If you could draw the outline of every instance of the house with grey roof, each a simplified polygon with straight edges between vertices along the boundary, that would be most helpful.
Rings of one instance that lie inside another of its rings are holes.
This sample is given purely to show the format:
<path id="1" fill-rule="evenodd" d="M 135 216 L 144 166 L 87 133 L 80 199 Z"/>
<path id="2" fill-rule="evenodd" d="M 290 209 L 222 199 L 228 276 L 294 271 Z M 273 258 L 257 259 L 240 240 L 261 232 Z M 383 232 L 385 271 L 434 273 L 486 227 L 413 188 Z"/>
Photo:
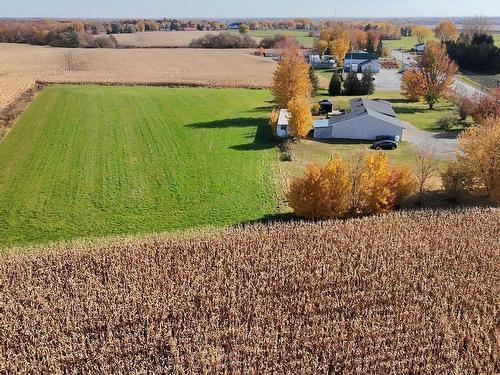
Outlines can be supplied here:
<path id="1" fill-rule="evenodd" d="M 404 123 L 397 119 L 397 116 L 389 102 L 380 100 L 372 100 L 359 98 L 350 100 L 351 111 L 341 115 L 331 117 L 324 120 L 317 120 L 314 124 L 314 138 L 319 139 L 341 139 L 364 140 L 376 140 L 384 137 L 400 141 L 403 136 L 403 132 L 405 128 Z"/>
<path id="2" fill-rule="evenodd" d="M 370 69 L 374 74 L 380 72 L 381 67 L 378 56 L 376 54 L 363 51 L 357 51 L 355 52 L 350 52 L 346 54 L 344 62 L 344 73 L 346 74 L 352 71 L 358 73 L 362 73 L 366 70 Z"/>

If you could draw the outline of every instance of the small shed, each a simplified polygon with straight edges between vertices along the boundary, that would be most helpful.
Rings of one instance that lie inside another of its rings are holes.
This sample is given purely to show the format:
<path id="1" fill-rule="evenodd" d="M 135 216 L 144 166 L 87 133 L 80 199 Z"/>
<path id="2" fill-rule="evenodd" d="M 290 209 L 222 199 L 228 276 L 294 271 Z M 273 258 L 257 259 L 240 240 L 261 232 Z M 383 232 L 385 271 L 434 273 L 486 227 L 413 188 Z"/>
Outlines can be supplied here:
<path id="1" fill-rule="evenodd" d="M 276 128 L 276 133 L 279 138 L 285 138 L 289 136 L 289 117 L 290 115 L 288 110 L 286 109 L 281 109 L 280 111 L 278 120 Z"/>
<path id="2" fill-rule="evenodd" d="M 327 114 L 332 112 L 333 110 L 333 103 L 329 100 L 326 99 L 319 101 L 320 109 L 320 113 L 323 114 Z"/>
<path id="3" fill-rule="evenodd" d="M 416 45 L 415 46 L 414 50 L 419 53 L 421 53 L 425 50 L 426 46 L 426 44 L 424 43 L 420 43 Z"/>

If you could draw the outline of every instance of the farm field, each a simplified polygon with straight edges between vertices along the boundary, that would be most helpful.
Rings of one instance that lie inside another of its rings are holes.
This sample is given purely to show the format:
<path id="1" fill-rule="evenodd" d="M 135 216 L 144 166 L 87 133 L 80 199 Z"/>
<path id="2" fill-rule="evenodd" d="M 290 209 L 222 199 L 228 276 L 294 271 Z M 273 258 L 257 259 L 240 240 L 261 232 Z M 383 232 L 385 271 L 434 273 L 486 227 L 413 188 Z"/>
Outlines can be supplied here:
<path id="1" fill-rule="evenodd" d="M 83 237 L 98 237 L 117 234 L 158 232 L 212 225 L 220 226 L 255 220 L 276 213 L 276 188 L 270 176 L 276 162 L 276 152 L 271 142 L 267 124 L 269 92 L 264 90 L 185 88 L 51 86 L 42 91 L 0 145 L 0 247 Z"/>
<path id="2" fill-rule="evenodd" d="M 413 36 L 409 37 L 403 37 L 399 40 L 383 40 L 383 45 L 392 49 L 396 49 L 411 50 L 417 43 L 418 45 L 418 41 L 416 36 Z M 431 37 L 426 40 L 427 41 L 436 41 L 438 40 L 433 34 Z"/>
<path id="3" fill-rule="evenodd" d="M 450 211 L 421 211 L 342 221 L 276 223 L 173 236 L 169 235 L 74 243 L 0 254 L 0 338 L 2 342 L 0 365 L 5 373 L 84 373 L 303 374 L 331 373 L 356 374 L 421 373 L 494 374 L 500 363 L 498 331 L 500 249 L 498 239 L 500 235 L 499 208 Z"/>
<path id="4" fill-rule="evenodd" d="M 270 59 L 261 58 L 253 55 L 253 50 L 209 50 L 185 49 L 67 49 L 14 44 L 0 44 L 0 108 L 4 107 L 37 81 L 35 80 L 62 83 L 150 84 L 167 85 L 193 85 L 223 87 L 250 87 L 255 88 L 268 87 L 271 83 L 276 63 Z"/>
<path id="5" fill-rule="evenodd" d="M 292 36 L 297 39 L 301 46 L 306 47 L 304 48 L 309 48 L 313 47 L 314 38 L 310 36 L 308 31 L 298 30 L 250 30 L 248 35 L 254 36 L 257 40 L 269 37 L 274 37 L 275 35 L 279 35 L 283 34 Z"/>

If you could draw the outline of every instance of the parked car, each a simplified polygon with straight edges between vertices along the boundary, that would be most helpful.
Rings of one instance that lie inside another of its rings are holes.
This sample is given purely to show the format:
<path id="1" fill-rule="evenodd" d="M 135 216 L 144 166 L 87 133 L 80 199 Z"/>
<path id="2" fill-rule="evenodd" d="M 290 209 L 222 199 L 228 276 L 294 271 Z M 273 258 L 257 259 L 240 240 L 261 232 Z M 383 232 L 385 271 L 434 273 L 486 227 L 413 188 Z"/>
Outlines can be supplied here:
<path id="1" fill-rule="evenodd" d="M 382 140 L 384 141 L 379 141 L 374 143 L 371 147 L 371 149 L 376 150 L 393 150 L 397 149 L 398 145 L 397 142 L 389 140 Z"/>

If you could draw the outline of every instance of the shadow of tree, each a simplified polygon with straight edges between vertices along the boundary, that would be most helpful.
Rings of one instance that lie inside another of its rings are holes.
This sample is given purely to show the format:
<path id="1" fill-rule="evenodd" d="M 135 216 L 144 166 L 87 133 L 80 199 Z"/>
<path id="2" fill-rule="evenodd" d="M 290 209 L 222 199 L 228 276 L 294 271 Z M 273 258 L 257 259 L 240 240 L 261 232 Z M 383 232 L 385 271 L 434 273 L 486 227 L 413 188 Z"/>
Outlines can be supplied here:
<path id="1" fill-rule="evenodd" d="M 265 119 L 260 119 L 257 125 L 257 128 L 253 142 L 245 144 L 236 145 L 229 148 L 242 151 L 249 151 L 264 150 L 272 148 L 276 145 L 272 138 L 271 130 Z"/>
<path id="2" fill-rule="evenodd" d="M 440 112 L 445 112 L 449 111 L 449 108 L 445 108 L 443 107 L 437 108 L 430 110 L 426 108 L 421 108 L 401 107 L 394 107 L 394 111 L 398 114 L 423 114 L 431 112 L 433 113 Z"/>
<path id="3" fill-rule="evenodd" d="M 207 129 L 217 129 L 234 128 L 255 127 L 259 125 L 267 120 L 260 118 L 233 118 L 231 119 L 225 119 L 205 122 L 196 123 L 185 125 L 190 128 Z"/>

